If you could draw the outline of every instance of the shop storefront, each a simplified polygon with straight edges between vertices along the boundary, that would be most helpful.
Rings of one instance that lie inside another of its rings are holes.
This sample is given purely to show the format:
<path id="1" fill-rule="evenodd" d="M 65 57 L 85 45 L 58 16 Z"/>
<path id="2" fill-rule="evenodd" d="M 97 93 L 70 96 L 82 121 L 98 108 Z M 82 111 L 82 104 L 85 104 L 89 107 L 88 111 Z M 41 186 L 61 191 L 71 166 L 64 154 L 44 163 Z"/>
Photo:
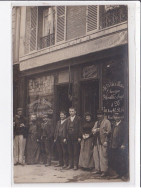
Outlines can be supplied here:
<path id="1" fill-rule="evenodd" d="M 56 68 L 55 70 L 45 71 L 41 73 L 33 74 L 27 77 L 26 82 L 27 99 L 26 106 L 26 116 L 30 117 L 29 116 L 33 113 L 37 114 L 38 117 L 42 117 L 46 112 L 54 122 L 54 126 L 59 118 L 59 111 L 64 110 L 68 113 L 69 107 L 73 106 L 77 109 L 77 114 L 83 117 L 85 112 L 91 112 L 95 121 L 96 117 L 96 113 L 99 108 L 103 108 L 105 115 L 109 120 L 113 120 L 112 119 L 113 112 L 120 112 L 123 118 L 128 122 L 128 65 L 127 56 L 121 52 L 126 50 L 125 47 L 113 49 L 114 52 L 108 51 L 109 55 L 105 54 L 103 58 L 97 58 L 92 55 L 89 57 L 90 61 L 87 60 L 86 62 L 80 59 L 75 60 L 71 60 L 62 68 Z M 98 55 L 102 57 L 102 54 L 98 54 Z"/>

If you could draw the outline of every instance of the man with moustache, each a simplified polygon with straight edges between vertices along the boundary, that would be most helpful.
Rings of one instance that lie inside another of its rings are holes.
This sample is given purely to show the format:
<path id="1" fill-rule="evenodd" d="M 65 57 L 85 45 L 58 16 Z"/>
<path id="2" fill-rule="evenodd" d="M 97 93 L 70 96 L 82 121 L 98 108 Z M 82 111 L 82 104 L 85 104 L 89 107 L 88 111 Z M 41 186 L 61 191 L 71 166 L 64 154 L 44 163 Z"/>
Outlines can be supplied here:
<path id="1" fill-rule="evenodd" d="M 95 166 L 95 170 L 94 174 L 101 174 L 101 177 L 104 177 L 108 175 L 108 153 L 109 143 L 109 139 L 111 132 L 111 124 L 109 120 L 105 118 L 104 119 L 104 114 L 102 110 L 98 110 L 97 113 L 97 121 L 96 121 L 94 126 L 92 130 L 92 132 L 94 136 L 94 142 L 93 155 Z"/>

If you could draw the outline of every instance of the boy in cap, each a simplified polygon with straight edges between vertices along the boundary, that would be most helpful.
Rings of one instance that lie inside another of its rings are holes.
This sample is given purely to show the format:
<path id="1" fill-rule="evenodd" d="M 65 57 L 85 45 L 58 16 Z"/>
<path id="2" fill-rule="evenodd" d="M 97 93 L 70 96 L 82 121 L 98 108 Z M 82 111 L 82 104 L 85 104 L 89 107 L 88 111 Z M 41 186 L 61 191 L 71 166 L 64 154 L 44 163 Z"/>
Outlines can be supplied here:
<path id="1" fill-rule="evenodd" d="M 25 156 L 24 158 L 25 151 L 25 147 L 27 135 L 26 120 L 23 115 L 23 110 L 22 108 L 18 108 L 17 111 L 17 115 L 15 115 L 14 120 L 14 124 L 13 122 L 14 126 L 14 165 L 19 165 L 17 164 L 24 165 L 25 161 Z"/>
<path id="2" fill-rule="evenodd" d="M 116 174 L 114 178 L 120 178 L 125 179 L 126 176 L 127 178 L 128 168 L 128 133 L 127 128 L 125 125 L 125 124 L 121 118 L 121 115 L 117 112 L 116 111 L 113 115 L 114 121 L 112 133 L 111 144 L 111 158 L 110 163 L 113 170 L 115 170 Z"/>
<path id="3" fill-rule="evenodd" d="M 43 123 L 41 125 L 41 135 L 42 149 L 44 149 L 46 157 L 47 157 L 47 162 L 45 166 L 48 167 L 46 166 L 51 166 L 51 157 L 52 149 L 53 133 L 54 133 L 52 123 L 50 119 L 48 118 L 48 114 L 44 115 L 43 116 Z"/>
<path id="4" fill-rule="evenodd" d="M 94 136 L 94 145 L 93 154 L 95 166 L 95 170 L 97 170 L 93 173 L 97 174 L 101 174 L 101 177 L 105 177 L 107 175 L 108 171 L 108 146 L 109 138 L 111 131 L 111 124 L 109 120 L 105 118 L 104 119 L 104 114 L 102 110 L 98 110 L 97 113 L 97 121 L 96 121 L 94 126 L 92 130 L 92 132 Z"/>

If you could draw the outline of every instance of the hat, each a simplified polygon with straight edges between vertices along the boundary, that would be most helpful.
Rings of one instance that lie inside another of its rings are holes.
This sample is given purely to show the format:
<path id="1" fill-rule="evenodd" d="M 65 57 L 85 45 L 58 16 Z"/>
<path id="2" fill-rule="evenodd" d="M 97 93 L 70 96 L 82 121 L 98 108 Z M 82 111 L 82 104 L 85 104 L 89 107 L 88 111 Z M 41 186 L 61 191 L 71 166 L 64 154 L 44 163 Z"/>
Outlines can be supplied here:
<path id="1" fill-rule="evenodd" d="M 86 117 L 87 116 L 91 116 L 93 115 L 89 112 L 86 112 L 84 116 Z"/>
<path id="2" fill-rule="evenodd" d="M 97 115 L 103 115 L 105 113 L 101 110 L 97 110 Z"/>
<path id="3" fill-rule="evenodd" d="M 17 108 L 17 111 L 23 111 L 23 108 Z"/>

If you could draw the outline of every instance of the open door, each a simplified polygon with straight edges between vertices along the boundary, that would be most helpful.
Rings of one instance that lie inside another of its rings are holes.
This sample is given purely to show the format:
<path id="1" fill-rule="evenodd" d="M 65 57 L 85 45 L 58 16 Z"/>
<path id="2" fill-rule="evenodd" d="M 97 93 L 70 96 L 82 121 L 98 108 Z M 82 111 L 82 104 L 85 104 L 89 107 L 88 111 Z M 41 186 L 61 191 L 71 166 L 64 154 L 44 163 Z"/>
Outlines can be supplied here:
<path id="1" fill-rule="evenodd" d="M 81 88 L 81 92 L 82 96 L 81 105 L 82 115 L 84 118 L 84 114 L 87 112 L 90 112 L 91 113 L 94 120 L 96 120 L 96 114 L 99 107 L 99 82 L 97 81 L 87 81 L 83 83 L 82 82 Z"/>

